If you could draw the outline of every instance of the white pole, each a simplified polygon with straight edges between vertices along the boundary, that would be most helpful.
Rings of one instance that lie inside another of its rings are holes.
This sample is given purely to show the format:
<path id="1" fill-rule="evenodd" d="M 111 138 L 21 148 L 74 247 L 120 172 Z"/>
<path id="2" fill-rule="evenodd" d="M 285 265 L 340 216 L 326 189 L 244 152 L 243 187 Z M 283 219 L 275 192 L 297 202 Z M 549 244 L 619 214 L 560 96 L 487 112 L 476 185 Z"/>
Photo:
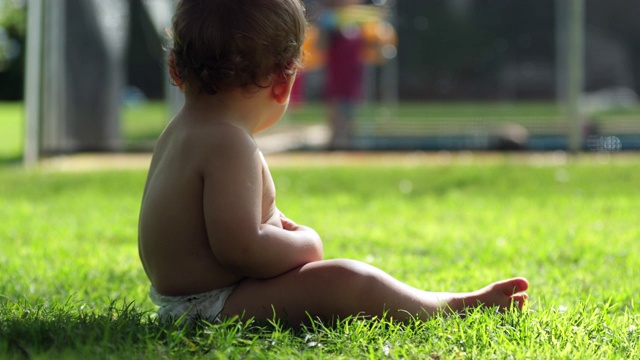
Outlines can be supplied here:
<path id="1" fill-rule="evenodd" d="M 43 0 L 30 0 L 28 9 L 26 61 L 25 100 L 25 114 L 24 143 L 23 164 L 28 167 L 36 164 L 39 158 L 40 152 L 40 121 L 42 114 L 42 75 L 43 27 Z"/>
<path id="2" fill-rule="evenodd" d="M 580 152 L 582 145 L 582 140 L 581 118 L 580 103 L 583 90 L 584 78 L 584 35 L 585 7 L 584 0 L 570 0 L 569 17 L 569 34 L 567 63 L 566 70 L 568 71 L 567 78 L 567 117 L 569 128 L 569 150 L 574 153 Z"/>
<path id="3" fill-rule="evenodd" d="M 69 141 L 65 127 L 67 123 L 66 95 L 66 73 L 65 69 L 66 53 L 66 28 L 65 16 L 67 9 L 67 1 L 48 1 L 43 1 L 45 14 L 44 19 L 43 48 L 43 59 L 41 79 L 43 88 L 42 99 L 43 112 L 41 115 L 39 129 L 40 153 L 56 152 L 67 148 Z"/>

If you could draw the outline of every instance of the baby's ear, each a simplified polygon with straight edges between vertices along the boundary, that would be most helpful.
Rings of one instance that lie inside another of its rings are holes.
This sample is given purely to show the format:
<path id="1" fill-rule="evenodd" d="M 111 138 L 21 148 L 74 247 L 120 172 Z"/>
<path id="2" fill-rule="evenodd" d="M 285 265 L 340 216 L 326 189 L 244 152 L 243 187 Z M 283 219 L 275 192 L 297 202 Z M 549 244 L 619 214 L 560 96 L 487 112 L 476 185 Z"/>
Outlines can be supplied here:
<path id="1" fill-rule="evenodd" d="M 168 67 L 171 80 L 172 81 L 174 85 L 179 86 L 180 90 L 184 91 L 184 85 L 183 80 L 177 67 L 175 61 L 175 57 L 173 52 L 172 50 L 169 54 L 168 59 Z"/>
<path id="2" fill-rule="evenodd" d="M 284 104 L 288 102 L 290 97 L 293 84 L 295 80 L 295 73 L 291 75 L 287 75 L 281 72 L 275 72 L 273 83 L 271 87 L 272 91 L 272 95 L 278 104 Z"/>

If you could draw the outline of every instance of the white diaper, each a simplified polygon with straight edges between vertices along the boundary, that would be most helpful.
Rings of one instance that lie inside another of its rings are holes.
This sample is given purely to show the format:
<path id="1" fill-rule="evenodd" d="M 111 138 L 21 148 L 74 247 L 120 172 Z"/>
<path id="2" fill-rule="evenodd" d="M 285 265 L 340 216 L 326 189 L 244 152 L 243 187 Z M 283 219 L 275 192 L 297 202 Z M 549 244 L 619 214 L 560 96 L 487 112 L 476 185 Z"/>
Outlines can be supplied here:
<path id="1" fill-rule="evenodd" d="M 180 296 L 168 296 L 160 294 L 152 285 L 149 291 L 149 296 L 153 303 L 159 306 L 158 315 L 160 321 L 173 321 L 184 316 L 189 321 L 196 321 L 202 319 L 214 323 L 220 321 L 219 317 L 224 307 L 225 302 L 236 286 L 234 286 L 213 290 L 209 292 L 192 295 Z"/>

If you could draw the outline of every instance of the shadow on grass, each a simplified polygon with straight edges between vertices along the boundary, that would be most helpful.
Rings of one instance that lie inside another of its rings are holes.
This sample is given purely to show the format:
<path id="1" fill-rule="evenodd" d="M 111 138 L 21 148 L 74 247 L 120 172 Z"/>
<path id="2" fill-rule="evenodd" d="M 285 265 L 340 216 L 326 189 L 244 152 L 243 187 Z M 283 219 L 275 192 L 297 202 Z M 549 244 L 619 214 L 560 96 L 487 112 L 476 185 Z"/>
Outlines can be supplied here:
<path id="1" fill-rule="evenodd" d="M 71 303 L 53 305 L 45 303 L 31 307 L 25 302 L 19 304 L 3 303 L 0 297 L 0 359 L 60 358 L 85 359 L 110 359 L 115 358 L 132 359 L 189 358 L 207 356 L 214 358 L 242 358 L 252 354 L 259 358 L 272 351 L 287 358 L 295 358 L 297 354 L 315 347 L 320 340 L 327 341 L 323 336 L 331 332 L 322 322 L 315 322 L 308 328 L 294 329 L 277 321 L 239 321 L 236 317 L 213 325 L 204 321 L 186 323 L 180 320 L 166 324 L 158 322 L 151 313 L 137 309 L 134 304 L 121 301 L 111 303 L 106 310 L 89 309 L 84 305 Z M 337 328 L 360 329 L 355 336 L 365 338 L 373 327 L 382 329 L 391 324 L 385 321 L 359 322 L 354 319 L 344 319 Z"/>
<path id="2" fill-rule="evenodd" d="M 137 353 L 146 348 L 149 340 L 158 338 L 158 334 L 163 334 L 163 329 L 151 319 L 149 314 L 135 309 L 132 303 L 119 305 L 112 303 L 104 313 L 85 308 L 73 309 L 71 304 L 56 306 L 42 305 L 31 307 L 25 304 L 2 304 L 0 311 L 2 322 L 0 329 L 0 357 L 27 358 L 39 357 L 45 354 L 55 357 L 65 354 L 82 355 L 93 355 L 97 352 L 104 356 L 110 353 Z"/>
<path id="3" fill-rule="evenodd" d="M 16 166 L 21 165 L 23 160 L 21 155 L 0 155 L 0 167 L 5 166 Z"/>
<path id="4" fill-rule="evenodd" d="M 82 304 L 74 304 L 71 300 L 64 304 L 50 304 L 44 303 L 34 306 L 24 302 L 17 304 L 3 302 L 0 297 L 0 359 L 60 358 L 69 359 L 110 359 L 114 358 L 131 359 L 188 358 L 222 351 L 227 352 L 247 351 L 246 348 L 263 348 L 265 328 L 250 322 L 241 322 L 234 318 L 216 325 L 212 325 L 203 321 L 196 324 L 188 323 L 178 320 L 174 323 L 159 323 L 152 313 L 136 308 L 133 302 L 114 301 L 105 309 L 92 309 Z"/>

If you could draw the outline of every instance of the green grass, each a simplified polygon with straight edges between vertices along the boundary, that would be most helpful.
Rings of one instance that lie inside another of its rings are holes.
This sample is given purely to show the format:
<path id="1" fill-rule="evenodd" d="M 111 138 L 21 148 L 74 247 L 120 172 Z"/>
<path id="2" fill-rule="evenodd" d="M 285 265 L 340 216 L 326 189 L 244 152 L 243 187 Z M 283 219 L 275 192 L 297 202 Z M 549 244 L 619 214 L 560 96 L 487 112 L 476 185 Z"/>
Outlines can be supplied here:
<path id="1" fill-rule="evenodd" d="M 24 111 L 21 103 L 12 103 L 0 102 L 0 164 L 7 162 L 16 161 L 21 158 L 23 150 L 23 127 Z"/>
<path id="2" fill-rule="evenodd" d="M 606 163 L 579 161 L 562 165 L 489 164 L 398 166 L 273 167 L 272 172 L 279 191 L 279 207 L 293 219 L 316 228 L 323 237 L 326 258 L 349 257 L 372 263 L 414 286 L 431 290 L 456 291 L 472 290 L 494 280 L 519 275 L 530 279 L 531 306 L 522 314 L 497 315 L 487 310 L 472 311 L 465 317 L 436 318 L 402 326 L 381 321 L 346 320 L 331 328 L 320 323 L 296 332 L 278 325 L 229 322 L 214 326 L 202 325 L 192 329 L 158 325 L 151 315 L 155 309 L 146 296 L 148 284 L 137 257 L 136 231 L 139 202 L 145 175 L 143 171 L 122 171 L 65 173 L 0 166 L 0 358 L 98 358 L 262 358 L 423 358 L 456 359 L 461 358 L 628 359 L 640 357 L 640 310 L 636 301 L 640 288 L 640 216 L 637 210 L 640 199 L 640 158 Z"/>
<path id="3" fill-rule="evenodd" d="M 166 106 L 163 102 L 150 102 L 140 106 L 126 107 L 122 109 L 122 130 L 125 146 L 134 148 L 147 147 L 147 149 L 150 142 L 154 142 L 166 124 L 168 118 Z M 0 102 L 0 163 L 14 162 L 20 159 L 23 153 L 24 125 L 24 111 L 23 104 L 19 102 Z"/>
<path id="4" fill-rule="evenodd" d="M 167 106 L 162 102 L 150 102 L 145 104 L 123 108 L 122 115 L 122 129 L 126 142 L 130 145 L 140 142 L 144 143 L 155 140 L 166 125 L 168 121 L 169 111 Z"/>

